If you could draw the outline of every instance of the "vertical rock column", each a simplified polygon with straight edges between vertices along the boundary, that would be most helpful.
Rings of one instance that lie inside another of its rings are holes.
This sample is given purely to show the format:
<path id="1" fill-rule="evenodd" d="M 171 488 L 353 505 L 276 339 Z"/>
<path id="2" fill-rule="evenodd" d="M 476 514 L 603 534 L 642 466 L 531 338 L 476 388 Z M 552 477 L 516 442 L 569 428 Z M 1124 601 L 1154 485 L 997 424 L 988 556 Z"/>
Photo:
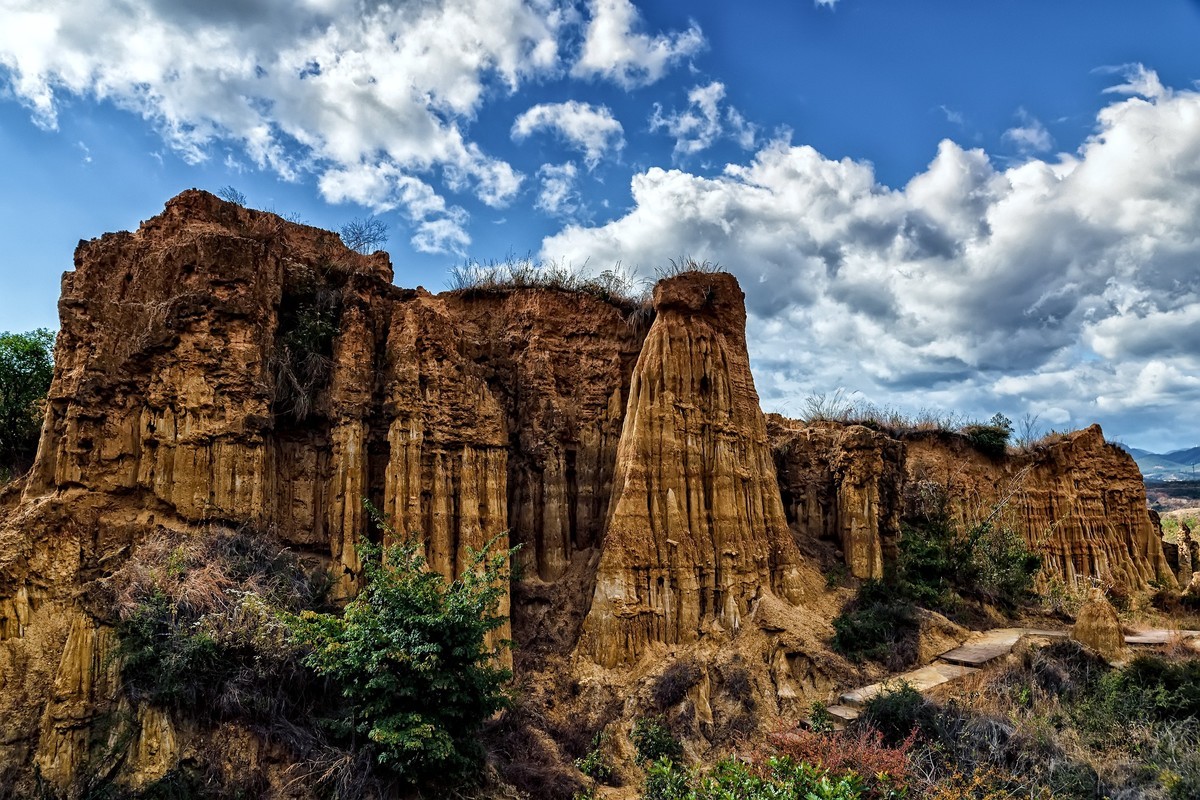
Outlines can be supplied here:
<path id="1" fill-rule="evenodd" d="M 773 592 L 798 603 L 813 575 L 806 568 L 788 530 L 746 349 L 744 297 L 735 279 L 727 274 L 687 273 L 661 282 L 655 289 L 656 317 L 634 370 L 618 452 L 614 485 L 592 605 L 584 625 L 581 650 L 605 667 L 635 660 L 652 643 L 691 642 L 713 623 L 733 631 L 762 593 Z"/>

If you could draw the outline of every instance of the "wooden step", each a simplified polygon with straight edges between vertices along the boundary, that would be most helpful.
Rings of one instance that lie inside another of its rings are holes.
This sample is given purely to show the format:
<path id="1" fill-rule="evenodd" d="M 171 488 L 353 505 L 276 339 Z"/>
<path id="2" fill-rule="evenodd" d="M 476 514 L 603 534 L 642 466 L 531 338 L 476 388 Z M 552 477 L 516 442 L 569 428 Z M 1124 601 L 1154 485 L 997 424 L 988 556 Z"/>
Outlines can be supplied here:
<path id="1" fill-rule="evenodd" d="M 978 667 L 1009 654 L 1020 639 L 1026 636 L 1060 639 L 1068 637 L 1066 631 L 1050 631 L 1026 628 L 1006 628 L 987 631 L 973 635 L 960 646 L 940 655 L 941 660 L 960 665 Z"/>
<path id="2" fill-rule="evenodd" d="M 867 701 L 879 695 L 898 689 L 903 683 L 907 683 L 920 692 L 924 692 L 934 687 L 972 673 L 979 672 L 977 668 L 942 662 L 935 662 L 927 666 L 894 677 L 886 681 L 874 684 L 842 694 L 839 698 L 840 703 L 856 708 L 862 708 Z"/>

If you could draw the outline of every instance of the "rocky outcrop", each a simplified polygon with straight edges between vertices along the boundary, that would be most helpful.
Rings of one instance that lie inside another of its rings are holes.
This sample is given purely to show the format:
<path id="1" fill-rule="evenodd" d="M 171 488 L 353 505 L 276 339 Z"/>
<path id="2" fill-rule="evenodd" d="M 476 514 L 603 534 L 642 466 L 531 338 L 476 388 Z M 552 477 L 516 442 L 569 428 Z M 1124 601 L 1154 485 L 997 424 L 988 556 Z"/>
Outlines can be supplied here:
<path id="1" fill-rule="evenodd" d="M 1019 452 L 996 457 L 979 452 L 965 435 L 942 431 L 920 431 L 891 435 L 859 425 L 822 422 L 808 426 L 776 417 L 772 422 L 772 438 L 789 521 L 800 534 L 827 538 L 839 543 L 847 565 L 856 577 L 879 577 L 881 570 L 876 554 L 893 552 L 901 520 L 921 518 L 924 488 L 935 488 L 947 498 L 950 513 L 967 524 L 993 518 L 1015 527 L 1045 560 L 1047 576 L 1056 576 L 1072 586 L 1088 578 L 1120 584 L 1135 590 L 1146 589 L 1153 580 L 1174 586 L 1175 578 L 1163 550 L 1160 535 L 1149 514 L 1141 476 L 1131 456 L 1105 441 L 1098 425 Z"/>
<path id="2" fill-rule="evenodd" d="M 1119 659 L 1125 652 L 1125 639 L 1116 610 L 1106 598 L 1101 590 L 1094 588 L 1076 616 L 1076 621 L 1071 630 L 1071 638 L 1110 660 Z"/>
<path id="3" fill-rule="evenodd" d="M 73 272 L 64 276 L 56 367 L 36 463 L 24 482 L 0 488 L 0 794 L 10 779 L 28 789 L 35 771 L 60 790 L 87 773 L 139 787 L 216 746 L 224 773 L 253 772 L 281 794 L 290 781 L 287 748 L 229 719 L 205 726 L 130 699 L 121 686 L 114 651 L 116 614 L 109 579 L 151 535 L 202 536 L 214 526 L 275 535 L 307 561 L 331 569 L 338 599 L 356 592 L 360 569 L 355 546 L 362 537 L 417 536 L 432 568 L 448 576 L 462 572 L 473 549 L 519 545 L 510 595 L 517 678 L 547 687 L 540 708 L 575 724 L 580 713 L 598 730 L 613 707 L 640 713 L 636 686 L 684 649 L 701 662 L 691 702 L 697 732 L 715 742 L 725 724 L 747 725 L 746 714 L 795 716 L 853 667 L 825 649 L 840 602 L 799 546 L 814 536 L 835 542 L 856 577 L 878 577 L 895 550 L 911 487 L 930 479 L 951 489 L 963 516 L 1002 497 L 1021 512 L 1029 536 L 1062 576 L 1108 575 L 1137 587 L 1160 575 L 1166 561 L 1139 512 L 1136 468 L 1089 430 L 1022 461 L 981 457 L 957 439 L 894 437 L 861 426 L 809 425 L 763 417 L 748 364 L 743 293 L 730 275 L 690 271 L 659 282 L 651 308 L 632 301 L 549 287 L 494 287 L 437 294 L 394 287 L 388 256 L 350 253 L 335 235 L 188 191 L 137 230 L 80 243 Z M 371 505 L 391 526 L 373 523 Z"/>
<path id="4" fill-rule="evenodd" d="M 762 595 L 774 593 L 796 604 L 816 581 L 802 569 L 803 561 L 789 533 L 781 504 L 762 414 L 754 388 L 744 338 L 744 295 L 730 274 L 688 274 L 658 283 L 654 296 L 656 315 L 633 374 L 617 458 L 614 489 L 591 609 L 584 627 L 582 649 L 606 667 L 637 659 L 651 643 L 693 642 L 711 624 L 734 631 Z"/>
<path id="5" fill-rule="evenodd" d="M 850 572 L 856 578 L 882 578 L 885 560 L 894 557 L 900 529 L 902 487 L 904 483 L 904 445 L 898 441 L 861 425 L 846 426 L 835 423 L 817 423 L 806 426 L 773 414 L 770 423 L 771 436 L 776 445 L 776 457 L 781 493 L 789 521 L 804 534 L 838 543 Z"/>

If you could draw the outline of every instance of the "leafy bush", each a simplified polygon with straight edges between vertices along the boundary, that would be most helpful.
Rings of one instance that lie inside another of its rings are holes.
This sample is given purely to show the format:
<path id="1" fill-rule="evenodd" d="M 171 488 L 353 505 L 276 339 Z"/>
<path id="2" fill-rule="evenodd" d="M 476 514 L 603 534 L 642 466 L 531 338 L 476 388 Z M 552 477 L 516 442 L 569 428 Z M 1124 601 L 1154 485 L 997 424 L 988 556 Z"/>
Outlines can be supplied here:
<path id="1" fill-rule="evenodd" d="M 666 724 L 665 719 L 659 715 L 658 717 L 637 719 L 632 728 L 630 739 L 635 748 L 636 760 L 641 764 L 666 759 L 677 761 L 682 755 L 682 746 Z"/>
<path id="2" fill-rule="evenodd" d="M 477 776 L 484 755 L 479 736 L 484 722 L 510 702 L 504 688 L 511 672 L 496 663 L 502 646 L 488 648 L 487 640 L 506 620 L 497 612 L 505 589 L 510 550 L 490 554 L 491 545 L 473 555 L 462 577 L 450 583 L 427 566 L 417 544 L 408 542 L 384 548 L 365 542 L 358 547 L 365 578 L 363 589 L 340 616 L 307 611 L 290 620 L 295 637 L 311 650 L 304 663 L 331 680 L 348 703 L 343 715 L 332 723 L 331 730 L 368 748 L 376 763 L 407 784 L 466 782 Z"/>
<path id="3" fill-rule="evenodd" d="M 607 733 L 601 732 L 596 735 L 592 742 L 592 749 L 582 758 L 575 761 L 576 768 L 585 775 L 600 783 L 607 783 L 613 778 L 615 773 L 613 767 L 608 761 L 603 751 L 607 737 Z"/>
<path id="4" fill-rule="evenodd" d="M 0 333 L 0 483 L 9 472 L 27 468 L 36 450 L 42 419 L 42 404 L 49 390 L 53 374 L 53 350 L 55 335 L 48 330 L 40 329 L 26 333 Z"/>
<path id="5" fill-rule="evenodd" d="M 835 632 L 832 644 L 836 651 L 855 660 L 863 658 L 885 662 L 890 669 L 902 669 L 912 665 L 917 659 L 919 627 L 916 607 L 910 600 L 895 591 L 893 585 L 875 580 L 868 580 L 862 585 L 857 596 L 849 602 L 833 623 Z"/>
<path id="6" fill-rule="evenodd" d="M 665 757 L 655 761 L 649 765 L 643 787 L 642 798 L 646 800 L 684 800 L 692 795 L 689 773 L 678 766 L 670 759 Z"/>
<path id="7" fill-rule="evenodd" d="M 884 743 L 897 747 L 911 742 L 914 732 L 926 732 L 932 729 L 935 718 L 935 708 L 918 690 L 906 682 L 900 682 L 896 687 L 870 698 L 864 705 L 860 719 L 863 724 L 869 726 L 880 734 Z"/>

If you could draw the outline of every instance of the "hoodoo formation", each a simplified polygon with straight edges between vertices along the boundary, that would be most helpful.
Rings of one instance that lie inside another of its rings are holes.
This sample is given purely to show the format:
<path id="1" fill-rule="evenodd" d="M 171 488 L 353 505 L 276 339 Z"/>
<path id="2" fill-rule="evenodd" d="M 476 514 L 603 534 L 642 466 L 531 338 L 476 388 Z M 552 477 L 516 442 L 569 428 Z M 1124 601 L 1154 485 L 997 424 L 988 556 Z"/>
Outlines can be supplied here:
<path id="1" fill-rule="evenodd" d="M 922 483 L 937 483 L 963 518 L 1006 500 L 1029 543 L 1065 582 L 1094 577 L 1141 589 L 1152 581 L 1173 582 L 1135 464 L 1092 427 L 1024 456 L 985 456 L 955 434 L 889 435 L 863 427 L 764 418 L 746 355 L 744 296 L 733 276 L 688 271 L 657 284 L 652 307 L 545 287 L 465 290 L 440 294 L 394 287 L 387 255 L 362 256 L 346 249 L 335 235 L 188 190 L 137 230 L 81 243 L 63 285 L 55 374 L 36 463 L 23 484 L 0 492 L 0 761 L 15 779 L 67 787 L 81 773 L 117 713 L 135 722 L 116 770 L 128 785 L 144 785 L 211 745 L 262 771 L 286 766 L 286 752 L 248 728 L 210 729 L 123 696 L 113 654 L 115 617 L 105 583 L 144 538 L 165 530 L 201 535 L 216 527 L 268 532 L 333 571 L 335 597 L 353 594 L 360 569 L 353 544 L 370 531 L 364 498 L 388 516 L 395 530 L 420 536 L 431 567 L 450 577 L 463 570 L 469 550 L 493 540 L 520 545 L 510 595 L 517 680 L 576 680 L 614 706 L 664 659 L 690 647 L 698 660 L 698 736 L 721 709 L 708 695 L 732 657 L 750 664 L 759 715 L 795 714 L 833 685 L 837 665 L 822 667 L 814 657 L 835 611 L 809 545 L 833 541 L 855 577 L 878 577 L 895 552 L 899 529 Z"/>

